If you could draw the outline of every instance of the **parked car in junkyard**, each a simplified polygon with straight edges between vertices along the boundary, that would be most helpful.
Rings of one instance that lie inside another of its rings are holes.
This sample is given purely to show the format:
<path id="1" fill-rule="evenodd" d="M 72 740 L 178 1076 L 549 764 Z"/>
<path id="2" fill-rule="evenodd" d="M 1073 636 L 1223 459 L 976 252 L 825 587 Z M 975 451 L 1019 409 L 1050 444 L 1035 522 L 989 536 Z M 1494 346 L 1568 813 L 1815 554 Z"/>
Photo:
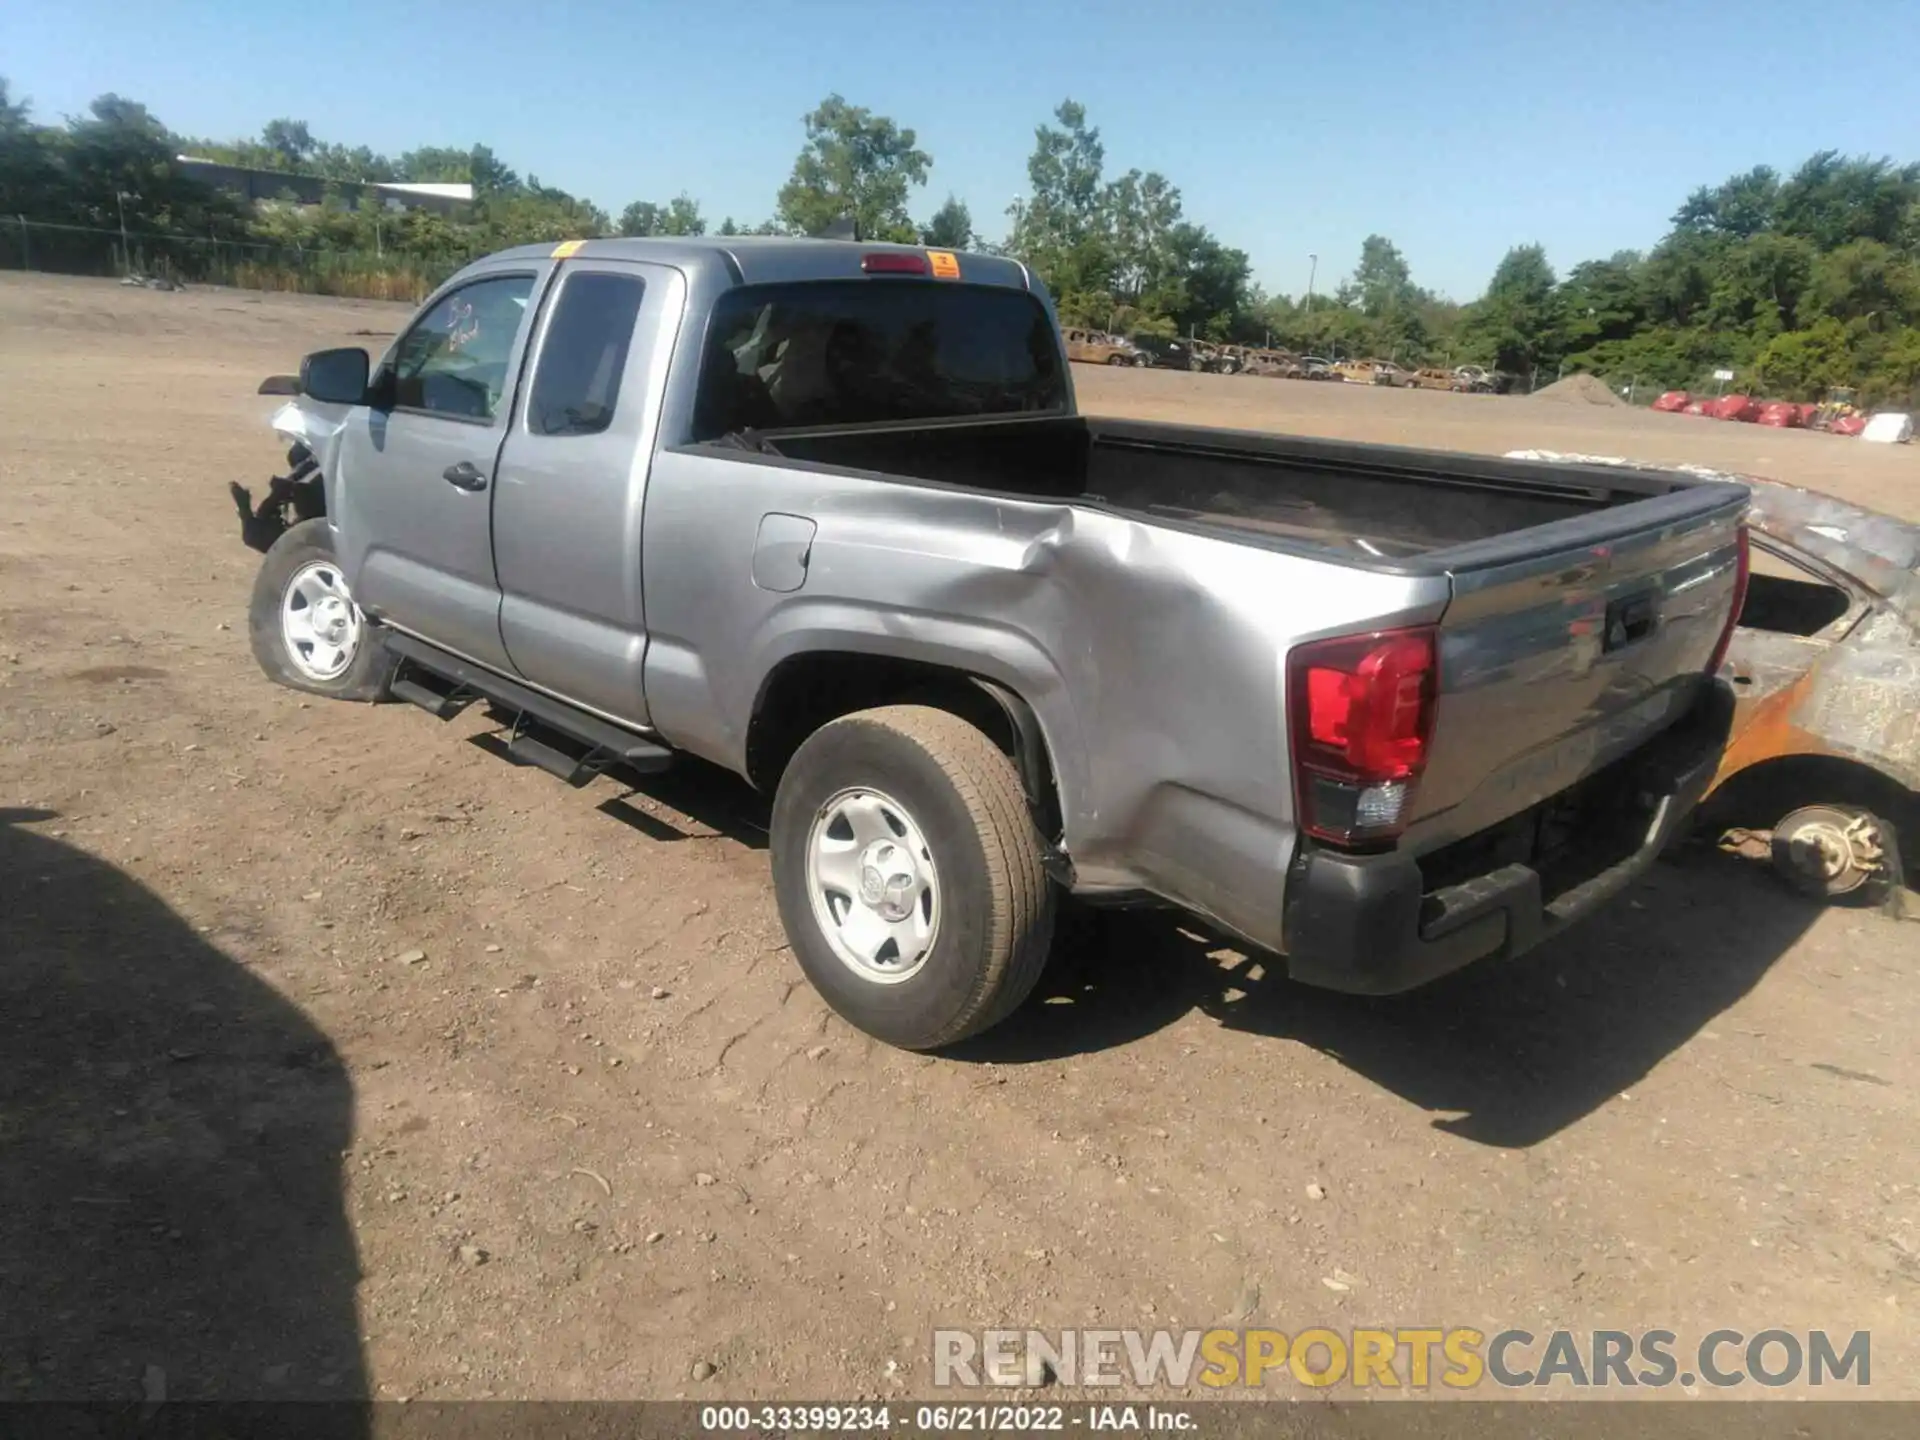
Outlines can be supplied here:
<path id="1" fill-rule="evenodd" d="M 1737 698 L 1731 738 L 1699 813 L 1701 823 L 1727 835 L 1729 848 L 1771 861 L 1785 880 L 1809 895 L 1828 898 L 1892 894 L 1913 883 L 1920 860 L 1920 526 L 1812 491 L 1755 477 L 1684 466 L 1674 472 L 1741 482 L 1750 490 L 1751 565 L 1746 600 L 1722 669 Z M 1632 463 L 1614 458 L 1523 450 L 1510 457 L 1591 464 Z"/>
<path id="2" fill-rule="evenodd" d="M 1301 366 L 1298 358 L 1288 351 L 1259 348 L 1248 348 L 1243 354 L 1242 360 L 1243 374 L 1271 378 L 1298 378 L 1301 372 Z"/>
<path id="3" fill-rule="evenodd" d="M 1145 358 L 1145 363 L 1154 368 L 1189 370 L 1198 368 L 1194 362 L 1190 342 L 1182 337 L 1168 337 L 1137 333 L 1129 337 L 1130 341 Z"/>
<path id="4" fill-rule="evenodd" d="M 1371 384 L 1383 383 L 1380 376 L 1380 367 L 1388 363 L 1370 358 L 1349 358 L 1337 362 L 1335 369 L 1347 383 Z"/>
<path id="5" fill-rule="evenodd" d="M 1190 363 L 1193 369 L 1214 374 L 1233 375 L 1240 372 L 1241 362 L 1237 347 L 1201 340 L 1189 340 Z"/>
<path id="6" fill-rule="evenodd" d="M 1145 367 L 1152 363 L 1148 356 L 1127 338 L 1082 327 L 1064 327 L 1062 333 L 1068 359 L 1076 363 Z"/>
<path id="7" fill-rule="evenodd" d="M 1732 702 L 1716 674 L 1747 570 L 1746 491 L 1735 483 L 1082 416 L 1048 294 L 1016 261 L 913 247 L 769 237 L 587 240 L 509 250 L 469 265 L 435 291 L 378 362 L 356 347 L 309 354 L 274 425 L 314 463 L 243 509 L 243 534 L 269 544 L 248 611 L 255 658 L 281 684 L 336 699 L 404 699 L 443 720 L 480 701 L 502 719 L 508 756 L 580 784 L 607 767 L 656 771 L 689 754 L 733 770 L 772 795 L 769 853 L 776 902 L 799 966 L 829 1004 L 865 1032 L 904 1048 L 939 1048 L 998 1024 L 1038 982 L 1061 897 L 1179 906 L 1284 962 L 1296 981 L 1371 994 L 1406 989 L 1488 954 L 1518 954 L 1605 903 L 1651 863 L 1718 764 Z"/>

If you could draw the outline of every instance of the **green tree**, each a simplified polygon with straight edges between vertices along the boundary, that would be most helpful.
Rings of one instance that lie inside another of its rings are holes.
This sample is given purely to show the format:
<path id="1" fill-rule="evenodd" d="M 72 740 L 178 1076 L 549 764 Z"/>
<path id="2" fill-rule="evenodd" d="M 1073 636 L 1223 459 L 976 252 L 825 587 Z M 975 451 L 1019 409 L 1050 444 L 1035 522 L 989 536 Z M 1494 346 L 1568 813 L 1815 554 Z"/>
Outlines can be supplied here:
<path id="1" fill-rule="evenodd" d="M 1604 260 L 1586 261 L 1574 267 L 1561 287 L 1566 344 L 1569 352 L 1577 355 L 1605 342 L 1624 342 L 1646 325 L 1648 314 L 1645 292 L 1645 260 L 1637 252 L 1625 251 Z"/>
<path id="2" fill-rule="evenodd" d="M 1182 333 L 1194 332 L 1218 339 L 1227 339 L 1240 312 L 1245 308 L 1250 288 L 1251 268 L 1246 252 L 1225 245 L 1203 227 L 1183 222 L 1168 237 L 1172 260 L 1185 302 L 1172 316 Z"/>
<path id="3" fill-rule="evenodd" d="M 525 187 L 518 174 L 500 160 L 487 145 L 476 144 L 466 149 L 432 146 L 419 148 L 401 155 L 397 166 L 399 179 L 420 183 L 471 183 L 478 195 L 517 193 Z"/>
<path id="4" fill-rule="evenodd" d="M 290 171 L 303 169 L 314 157 L 318 148 L 307 122 L 283 118 L 268 122 L 261 132 L 261 145 L 280 162 L 280 167 Z"/>
<path id="5" fill-rule="evenodd" d="M 1039 125 L 1028 167 L 1030 194 L 1009 209 L 1013 224 L 1008 251 L 1040 274 L 1052 290 L 1064 321 L 1104 326 L 1119 302 L 1114 293 L 1117 267 L 1101 183 L 1105 152 L 1097 129 L 1088 126 L 1084 107 L 1069 99 L 1055 109 L 1056 125 Z"/>
<path id="6" fill-rule="evenodd" d="M 1101 184 L 1105 153 L 1098 129 L 1087 125 L 1085 107 L 1069 98 L 1055 109 L 1056 126 L 1036 126 L 1036 144 L 1027 164 L 1031 194 L 1013 208 L 1015 250 L 1037 253 L 1070 248 L 1095 235 L 1100 228 Z"/>
<path id="7" fill-rule="evenodd" d="M 623 211 L 618 223 L 618 234 L 625 236 L 697 236 L 706 234 L 706 223 L 697 201 L 683 193 L 664 205 L 643 201 L 633 202 Z"/>
<path id="8" fill-rule="evenodd" d="M 847 101 L 836 92 L 805 117 L 806 142 L 778 199 L 779 219 L 797 234 L 817 234 L 842 219 L 852 219 L 858 238 L 913 242 L 918 236 L 906 209 L 910 188 L 925 184 L 933 158 L 917 147 L 916 131 Z"/>
<path id="9" fill-rule="evenodd" d="M 1757 371 L 1770 392 L 1801 400 L 1818 400 L 1829 387 L 1846 382 L 1852 371 L 1846 327 L 1831 317 L 1819 320 L 1808 330 L 1775 336 L 1758 358 Z"/>
<path id="10" fill-rule="evenodd" d="M 1104 222 L 1107 250 L 1112 260 L 1112 283 L 1118 300 L 1152 314 L 1169 315 L 1183 308 L 1187 301 L 1172 237 L 1184 218 L 1180 190 L 1158 172 L 1141 173 L 1136 168 L 1108 185 L 1101 197 L 1100 210 Z"/>
<path id="11" fill-rule="evenodd" d="M 1730 247 L 1722 253 L 1714 275 L 1705 323 L 1713 328 L 1748 336 L 1760 341 L 1794 327 L 1817 260 L 1812 246 L 1802 238 L 1765 232 Z"/>
<path id="12" fill-rule="evenodd" d="M 1464 336 L 1500 370 L 1528 376 L 1536 367 L 1555 361 L 1560 355 L 1562 310 L 1556 290 L 1556 278 L 1542 247 L 1536 244 L 1512 247 L 1497 267 L 1484 297 L 1473 307 L 1464 324 Z"/>
<path id="13" fill-rule="evenodd" d="M 69 211 L 46 134 L 32 122 L 30 107 L 26 100 L 13 101 L 6 78 L 0 76 L 0 215 L 30 215 L 49 220 Z"/>
<path id="14" fill-rule="evenodd" d="M 1373 233 L 1363 241 L 1360 260 L 1350 282 L 1357 293 L 1359 307 L 1364 315 L 1377 317 L 1411 309 L 1420 294 L 1412 283 L 1410 268 L 1400 250 L 1385 237 Z"/>
<path id="15" fill-rule="evenodd" d="M 1878 327 L 1920 322 L 1920 267 L 1889 246 L 1870 239 L 1857 239 L 1842 245 L 1812 262 L 1808 293 L 1816 313 L 1842 320 L 1861 320 Z"/>
<path id="16" fill-rule="evenodd" d="M 87 116 L 72 119 L 54 149 L 65 212 L 80 223 L 101 229 L 117 229 L 123 213 L 130 229 L 144 236 L 187 235 L 197 239 L 242 233 L 246 215 L 237 205 L 184 174 L 176 162 L 174 136 L 141 104 L 110 93 L 92 101 Z"/>
<path id="17" fill-rule="evenodd" d="M 921 232 L 922 243 L 930 247 L 952 250 L 964 250 L 974 247 L 975 237 L 969 209 L 962 201 L 950 194 Z"/>
<path id="18" fill-rule="evenodd" d="M 1713 187 L 1698 187 L 1672 218 L 1676 232 L 1744 239 L 1764 232 L 1773 225 L 1780 197 L 1780 178 L 1772 168 L 1762 165 Z"/>
<path id="19" fill-rule="evenodd" d="M 1811 156 L 1780 189 L 1775 226 L 1783 233 L 1805 238 L 1823 251 L 1837 249 L 1851 241 L 1866 239 L 1888 244 L 1897 241 L 1907 210 L 1920 196 L 1920 165 L 1895 166 L 1889 159 L 1845 158 L 1830 149 Z"/>

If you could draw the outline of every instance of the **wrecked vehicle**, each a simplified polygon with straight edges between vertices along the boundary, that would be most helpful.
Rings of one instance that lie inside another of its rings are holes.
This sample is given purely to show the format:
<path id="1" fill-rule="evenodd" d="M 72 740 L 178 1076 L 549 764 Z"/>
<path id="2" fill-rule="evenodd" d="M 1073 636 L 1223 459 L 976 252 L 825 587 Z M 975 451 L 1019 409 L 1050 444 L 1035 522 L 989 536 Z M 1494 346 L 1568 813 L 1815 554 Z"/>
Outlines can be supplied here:
<path id="1" fill-rule="evenodd" d="M 262 670 L 290 688 L 343 699 L 401 698 L 444 720 L 479 701 L 502 721 L 507 756 L 580 784 L 606 769 L 657 771 L 690 754 L 733 770 L 773 797 L 769 849 L 777 905 L 799 965 L 829 1005 L 868 1034 L 909 1049 L 939 1048 L 996 1025 L 1025 1000 L 1046 962 L 1059 897 L 1173 904 L 1284 960 L 1296 980 L 1360 993 L 1404 990 L 1485 955 L 1520 953 L 1609 901 L 1649 865 L 1709 782 L 1724 745 L 1732 698 L 1714 679 L 1746 572 L 1745 489 L 1738 484 L 1081 416 L 1049 297 L 1016 261 L 913 247 L 762 237 L 593 240 L 510 250 L 470 265 L 435 291 L 377 364 L 360 348 L 309 354 L 279 427 L 319 472 L 287 483 L 278 517 L 242 503 L 254 540 L 280 522 L 253 589 L 248 628 Z"/>
<path id="2" fill-rule="evenodd" d="M 1912 882 L 1920 851 L 1920 527 L 1825 495 L 1755 477 L 1683 466 L 1667 468 L 1705 478 L 1739 481 L 1750 489 L 1751 569 L 1747 598 L 1722 673 L 1734 687 L 1737 702 L 1732 737 L 1700 812 L 1701 825 L 1724 835 L 1727 848 L 1772 863 L 1785 880 L 1808 895 L 1828 899 L 1893 897 Z M 1581 464 L 1634 463 L 1616 458 L 1520 450 L 1511 458 L 1562 459 Z"/>

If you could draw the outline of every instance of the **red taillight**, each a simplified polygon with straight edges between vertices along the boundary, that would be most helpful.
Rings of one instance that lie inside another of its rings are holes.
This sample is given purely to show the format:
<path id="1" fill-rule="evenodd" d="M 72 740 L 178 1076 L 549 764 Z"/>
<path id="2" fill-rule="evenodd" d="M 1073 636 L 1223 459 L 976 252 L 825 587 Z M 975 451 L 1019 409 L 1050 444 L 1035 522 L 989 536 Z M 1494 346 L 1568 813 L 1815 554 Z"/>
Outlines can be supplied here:
<path id="1" fill-rule="evenodd" d="M 1725 659 L 1735 630 L 1740 620 L 1748 590 L 1751 564 L 1749 528 L 1744 521 L 1738 527 L 1734 587 L 1731 610 L 1707 668 L 1708 676 L 1716 675 Z"/>
<path id="2" fill-rule="evenodd" d="M 896 274 L 929 275 L 930 265 L 926 255 L 910 252 L 870 252 L 862 256 L 861 267 L 866 274 Z"/>
<path id="3" fill-rule="evenodd" d="M 1301 824 L 1313 835 L 1340 843 L 1389 839 L 1405 826 L 1414 785 L 1424 768 L 1433 725 L 1437 688 L 1436 636 L 1431 626 L 1311 642 L 1296 648 L 1288 658 L 1288 688 L 1296 788 Z"/>

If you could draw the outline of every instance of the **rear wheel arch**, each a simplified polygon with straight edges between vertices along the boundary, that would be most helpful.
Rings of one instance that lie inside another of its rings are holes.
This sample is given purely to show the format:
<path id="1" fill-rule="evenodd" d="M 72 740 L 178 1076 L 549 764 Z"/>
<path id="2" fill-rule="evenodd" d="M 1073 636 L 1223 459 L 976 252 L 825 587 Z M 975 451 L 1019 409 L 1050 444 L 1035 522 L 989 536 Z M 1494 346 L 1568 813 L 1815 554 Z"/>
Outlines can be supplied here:
<path id="1" fill-rule="evenodd" d="M 1768 757 L 1726 776 L 1701 805 L 1702 818 L 1716 825 L 1768 825 L 1798 805 L 1809 803 L 1848 803 L 1874 808 L 1905 831 L 1920 822 L 1920 794 L 1877 766 L 1862 760 L 1811 751 Z"/>
<path id="2" fill-rule="evenodd" d="M 1920 866 L 1920 793 L 1871 762 L 1842 756 L 1805 752 L 1768 757 L 1725 778 L 1700 807 L 1700 827 L 1714 838 L 1731 829 L 1771 830 L 1790 815 L 1809 806 L 1836 805 L 1871 814 L 1894 829 L 1892 857 L 1903 874 L 1893 877 L 1911 885 Z"/>
<path id="3" fill-rule="evenodd" d="M 746 774 L 756 788 L 771 795 L 793 755 L 814 732 L 846 715 L 890 704 L 916 704 L 949 711 L 977 727 L 1016 763 L 1038 829 L 1051 842 L 1058 842 L 1064 830 L 1064 812 L 1055 746 L 1036 709 L 1013 686 L 954 666 L 860 651 L 812 650 L 785 657 L 764 676 L 756 694 L 746 742 Z"/>

